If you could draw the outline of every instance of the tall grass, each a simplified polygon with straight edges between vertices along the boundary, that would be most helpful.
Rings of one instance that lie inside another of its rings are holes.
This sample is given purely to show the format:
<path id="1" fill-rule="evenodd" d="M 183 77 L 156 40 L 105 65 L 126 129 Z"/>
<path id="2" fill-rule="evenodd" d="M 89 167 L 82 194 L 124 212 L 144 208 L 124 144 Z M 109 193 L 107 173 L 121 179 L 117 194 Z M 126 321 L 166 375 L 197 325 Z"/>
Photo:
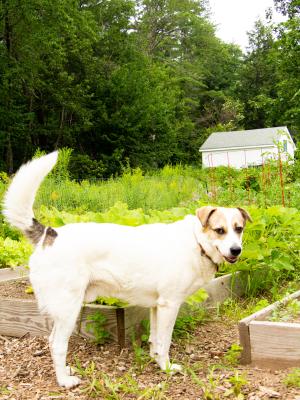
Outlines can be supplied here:
<path id="1" fill-rule="evenodd" d="M 43 204 L 49 207 L 53 206 L 60 210 L 74 210 L 78 212 L 90 211 L 99 212 L 107 210 L 117 202 L 126 203 L 130 209 L 141 208 L 147 211 L 151 209 L 163 210 L 175 207 L 205 204 L 213 204 L 227 206 L 249 205 L 253 204 L 264 208 L 274 205 L 282 205 L 282 200 L 280 180 L 276 164 L 270 164 L 263 169 L 259 168 L 254 168 L 246 170 L 238 170 L 223 167 L 212 170 L 208 169 L 195 168 L 188 166 L 167 166 L 162 169 L 145 174 L 140 169 L 126 170 L 121 177 L 104 181 L 88 181 L 76 182 L 65 179 L 59 179 L 57 175 L 51 176 L 44 182 L 36 200 L 36 208 Z M 285 203 L 287 207 L 298 207 L 300 203 L 300 181 L 295 179 L 292 167 L 285 165 L 284 176 Z"/>
<path id="2" fill-rule="evenodd" d="M 178 206 L 182 206 L 194 200 L 198 200 L 206 196 L 206 188 L 202 181 L 192 174 L 188 174 L 192 169 L 188 167 L 166 167 L 154 174 L 148 175 L 144 175 L 140 169 L 136 169 L 132 171 L 126 171 L 121 177 L 104 181 L 82 181 L 80 183 L 68 180 L 58 180 L 50 176 L 42 185 L 36 199 L 35 207 L 38 208 L 43 204 L 49 207 L 53 206 L 60 210 L 76 210 L 76 212 L 92 211 L 96 212 L 105 211 L 117 202 L 122 202 L 127 204 L 130 209 L 142 208 L 146 211 L 152 209 L 163 210 Z"/>

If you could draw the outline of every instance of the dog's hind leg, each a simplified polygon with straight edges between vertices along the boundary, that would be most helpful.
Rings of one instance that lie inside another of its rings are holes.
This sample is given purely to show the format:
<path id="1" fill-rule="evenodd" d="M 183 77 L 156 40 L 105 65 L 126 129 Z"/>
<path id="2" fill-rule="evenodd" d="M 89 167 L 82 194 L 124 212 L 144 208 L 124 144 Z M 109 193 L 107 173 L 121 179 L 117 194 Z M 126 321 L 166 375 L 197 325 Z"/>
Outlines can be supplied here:
<path id="1" fill-rule="evenodd" d="M 177 371 L 182 370 L 180 366 L 176 364 L 171 364 L 169 360 L 169 350 L 171 342 L 172 333 L 173 329 L 179 309 L 180 304 L 166 302 L 165 304 L 157 306 L 157 332 L 156 347 L 154 357 L 157 362 L 162 370 L 171 371 Z"/>
<path id="2" fill-rule="evenodd" d="M 149 338 L 150 350 L 150 356 L 153 358 L 155 358 L 156 349 L 157 345 L 156 343 L 157 339 L 157 308 L 155 307 L 151 307 L 150 310 L 150 334 Z"/>
<path id="3" fill-rule="evenodd" d="M 59 385 L 68 388 L 70 388 L 79 384 L 80 380 L 78 377 L 69 375 L 71 370 L 66 367 L 66 360 L 68 344 L 69 339 L 72 333 L 75 326 L 76 320 L 80 310 L 81 304 L 81 300 L 76 302 L 76 307 L 75 307 L 73 298 L 73 306 L 71 311 L 69 306 L 68 309 L 68 314 L 64 316 L 60 315 L 55 317 L 52 315 L 53 320 L 54 318 L 54 324 L 53 329 L 49 338 L 49 343 L 54 366 L 56 374 L 57 381 Z"/>

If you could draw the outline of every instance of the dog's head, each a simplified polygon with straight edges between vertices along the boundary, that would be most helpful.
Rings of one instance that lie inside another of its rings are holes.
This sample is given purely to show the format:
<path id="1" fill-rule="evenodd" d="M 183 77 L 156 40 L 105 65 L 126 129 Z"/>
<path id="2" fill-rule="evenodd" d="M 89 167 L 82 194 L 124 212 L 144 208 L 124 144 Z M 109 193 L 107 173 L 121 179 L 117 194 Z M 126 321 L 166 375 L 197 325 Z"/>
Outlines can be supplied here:
<path id="1" fill-rule="evenodd" d="M 251 218 L 247 211 L 241 208 L 229 208 L 206 206 L 197 209 L 196 214 L 201 223 L 203 236 L 207 244 L 213 253 L 215 259 L 219 259 L 221 263 L 224 259 L 230 263 L 235 263 L 242 251 L 242 237 L 245 225 L 247 221 L 251 222 Z"/>

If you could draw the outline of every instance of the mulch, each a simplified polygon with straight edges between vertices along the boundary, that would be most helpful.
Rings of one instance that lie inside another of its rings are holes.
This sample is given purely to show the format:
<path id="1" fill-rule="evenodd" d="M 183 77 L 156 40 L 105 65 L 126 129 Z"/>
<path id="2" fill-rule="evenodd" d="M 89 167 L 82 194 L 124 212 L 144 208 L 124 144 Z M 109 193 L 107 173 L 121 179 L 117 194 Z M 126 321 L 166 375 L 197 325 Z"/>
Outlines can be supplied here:
<path id="1" fill-rule="evenodd" d="M 140 390 L 151 388 L 166 387 L 163 391 L 150 395 L 138 395 L 120 387 L 114 395 L 106 390 L 95 398 L 102 399 L 173 399 L 177 400 L 210 399 L 232 399 L 237 397 L 226 395 L 226 391 L 232 387 L 230 380 L 237 372 L 247 380 L 247 384 L 241 389 L 245 399 L 253 400 L 277 398 L 288 400 L 300 400 L 300 389 L 289 388 L 282 382 L 289 370 L 274 371 L 246 366 L 231 367 L 224 363 L 224 355 L 233 343 L 238 343 L 238 336 L 236 324 L 232 322 L 216 319 L 197 327 L 190 337 L 174 341 L 171 348 L 171 358 L 185 366 L 185 372 L 174 375 L 167 375 L 159 370 L 154 362 L 148 362 L 141 368 L 132 348 L 128 348 L 121 350 L 117 344 L 109 343 L 99 346 L 86 339 L 77 336 L 72 337 L 69 344 L 68 361 L 73 367 L 78 360 L 82 367 L 89 367 L 93 361 L 95 371 L 101 371 L 114 382 L 130 373 L 137 383 Z M 47 339 L 42 337 L 31 337 L 27 335 L 21 338 L 0 337 L 0 399 L 31 400 L 58 399 L 80 399 L 85 400 L 92 397 L 92 391 L 87 391 L 88 380 L 84 377 L 80 386 L 70 390 L 63 389 L 57 386 L 52 365 Z M 213 397 L 204 397 L 210 394 L 205 394 L 201 386 L 200 381 L 204 382 L 209 392 L 213 393 Z M 198 385 L 188 372 L 189 368 L 194 371 Z M 144 350 L 148 352 L 147 345 Z M 101 384 L 106 385 L 103 380 Z"/>

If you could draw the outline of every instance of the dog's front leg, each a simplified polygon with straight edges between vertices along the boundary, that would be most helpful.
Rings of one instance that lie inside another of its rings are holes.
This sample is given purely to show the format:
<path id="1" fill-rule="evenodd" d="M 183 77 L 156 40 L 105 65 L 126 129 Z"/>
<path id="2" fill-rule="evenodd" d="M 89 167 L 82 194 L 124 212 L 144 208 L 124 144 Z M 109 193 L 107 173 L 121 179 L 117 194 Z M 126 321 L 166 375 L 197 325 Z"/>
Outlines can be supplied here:
<path id="1" fill-rule="evenodd" d="M 168 302 L 162 302 L 162 304 L 157 306 L 156 329 L 156 339 L 155 352 L 154 357 L 157 362 L 162 370 L 169 371 L 177 371 L 182 370 L 180 366 L 176 364 L 171 364 L 169 360 L 169 350 L 171 342 L 172 333 L 180 305 L 181 304 Z"/>
<path id="2" fill-rule="evenodd" d="M 54 322 L 54 326 L 49 342 L 55 370 L 58 384 L 63 387 L 70 388 L 79 384 L 80 380 L 78 377 L 70 375 L 70 370 L 66 366 L 66 359 L 68 344 L 69 339 L 72 333 L 75 324 L 71 324 L 66 321 L 61 321 L 59 320 Z"/>

